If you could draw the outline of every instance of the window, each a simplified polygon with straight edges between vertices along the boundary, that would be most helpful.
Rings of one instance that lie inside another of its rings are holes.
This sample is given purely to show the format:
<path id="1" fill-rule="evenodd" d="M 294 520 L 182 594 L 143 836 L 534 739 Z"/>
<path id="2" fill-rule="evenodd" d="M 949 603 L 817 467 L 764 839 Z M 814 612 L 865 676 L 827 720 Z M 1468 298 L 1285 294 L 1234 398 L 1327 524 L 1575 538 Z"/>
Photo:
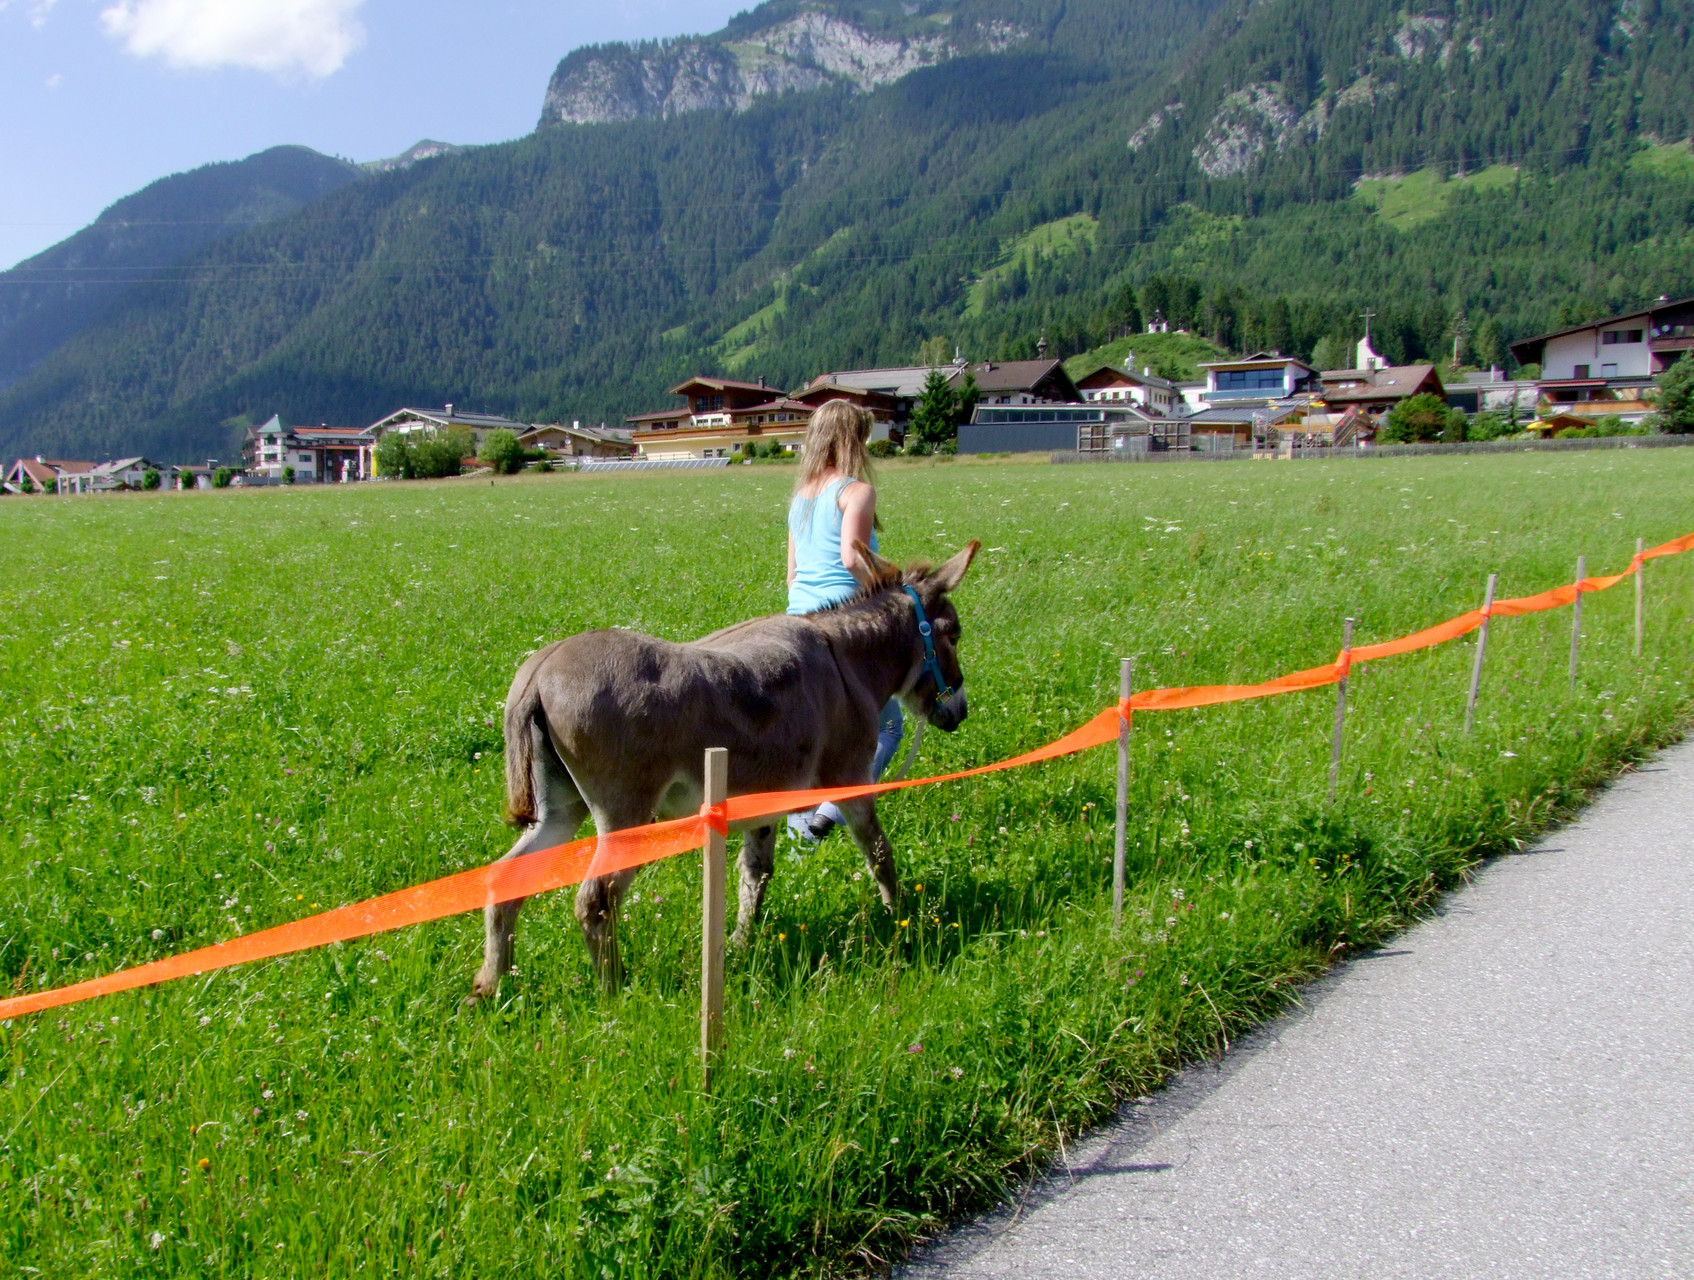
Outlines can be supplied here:
<path id="1" fill-rule="evenodd" d="M 1280 391 L 1285 387 L 1283 369 L 1216 370 L 1216 390 L 1233 392 L 1269 390 Z"/>
<path id="2" fill-rule="evenodd" d="M 1640 329 L 1604 331 L 1602 335 L 1602 345 L 1630 345 L 1642 343 L 1644 336 L 1644 331 Z"/>
<path id="3" fill-rule="evenodd" d="M 1590 377 L 1590 370 L 1591 366 L 1588 364 L 1575 364 L 1573 371 L 1573 377 L 1577 379 L 1586 379 Z"/>
<path id="4" fill-rule="evenodd" d="M 1601 376 L 1604 378 L 1616 378 L 1618 375 L 1618 365 L 1614 363 L 1606 363 L 1601 365 Z"/>

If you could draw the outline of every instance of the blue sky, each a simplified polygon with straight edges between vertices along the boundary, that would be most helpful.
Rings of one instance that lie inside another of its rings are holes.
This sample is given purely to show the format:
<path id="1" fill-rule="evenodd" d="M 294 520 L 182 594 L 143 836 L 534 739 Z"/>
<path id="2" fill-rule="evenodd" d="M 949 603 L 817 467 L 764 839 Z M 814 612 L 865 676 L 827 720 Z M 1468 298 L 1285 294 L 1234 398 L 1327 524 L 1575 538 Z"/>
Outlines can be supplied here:
<path id="1" fill-rule="evenodd" d="M 563 55 L 579 45 L 715 30 L 752 0 L 409 0 L 0 0 L 0 269 L 73 234 L 113 201 L 166 174 L 292 142 L 360 161 L 394 155 L 425 137 L 459 143 L 486 143 L 517 137 L 534 129 L 550 72 Z"/>

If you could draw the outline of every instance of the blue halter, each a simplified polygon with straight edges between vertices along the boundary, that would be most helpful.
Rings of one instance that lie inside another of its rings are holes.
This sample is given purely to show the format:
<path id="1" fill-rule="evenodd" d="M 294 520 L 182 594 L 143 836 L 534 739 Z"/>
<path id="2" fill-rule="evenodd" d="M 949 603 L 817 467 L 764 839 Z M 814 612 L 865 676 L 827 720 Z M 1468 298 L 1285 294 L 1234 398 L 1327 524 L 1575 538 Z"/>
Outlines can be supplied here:
<path id="1" fill-rule="evenodd" d="M 939 697 L 943 700 L 952 697 L 955 691 L 944 677 L 937 659 L 933 641 L 932 628 L 917 592 L 907 584 L 903 589 L 910 597 L 916 610 L 919 633 L 923 644 L 926 668 L 936 685 Z"/>

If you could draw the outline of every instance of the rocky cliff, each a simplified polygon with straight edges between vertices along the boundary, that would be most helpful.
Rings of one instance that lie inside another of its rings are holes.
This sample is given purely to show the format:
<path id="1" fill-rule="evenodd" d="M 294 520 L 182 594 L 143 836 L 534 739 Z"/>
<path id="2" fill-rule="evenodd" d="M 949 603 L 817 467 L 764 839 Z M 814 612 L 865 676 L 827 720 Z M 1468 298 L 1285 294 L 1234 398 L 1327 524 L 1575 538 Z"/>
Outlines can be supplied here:
<path id="1" fill-rule="evenodd" d="M 546 93 L 540 126 L 668 117 L 697 110 L 744 110 L 760 97 L 845 83 L 865 91 L 951 57 L 959 48 L 940 22 L 903 34 L 874 34 L 836 14 L 808 9 L 758 30 L 633 45 L 607 45 L 576 50 L 559 64 Z M 1012 24 L 1000 23 L 987 30 L 973 30 L 971 46 L 1004 49 L 1025 34 Z"/>

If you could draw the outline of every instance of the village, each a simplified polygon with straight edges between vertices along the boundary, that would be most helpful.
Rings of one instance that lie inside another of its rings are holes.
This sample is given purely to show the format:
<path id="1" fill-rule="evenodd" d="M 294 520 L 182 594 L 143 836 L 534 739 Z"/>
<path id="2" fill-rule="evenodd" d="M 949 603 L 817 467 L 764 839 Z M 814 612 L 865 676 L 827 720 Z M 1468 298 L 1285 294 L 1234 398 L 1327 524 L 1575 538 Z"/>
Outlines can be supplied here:
<path id="1" fill-rule="evenodd" d="M 447 405 L 438 410 L 405 406 L 364 427 L 289 426 L 276 417 L 247 430 L 238 463 L 216 459 L 168 464 L 141 455 L 100 461 L 18 457 L 4 474 L 7 495 L 346 483 L 394 478 L 412 473 L 383 463 L 384 441 L 454 438 L 470 448 L 456 472 L 489 463 L 489 440 L 500 433 L 498 469 L 614 470 L 712 466 L 797 455 L 812 411 L 831 399 L 845 399 L 870 411 L 873 452 L 1044 453 L 1130 460 L 1154 455 L 1274 458 L 1314 457 L 1369 450 L 1384 444 L 1517 437 L 1551 438 L 1646 432 L 1655 409 L 1656 379 L 1694 346 L 1694 298 L 1660 299 L 1649 308 L 1518 340 L 1510 345 L 1519 376 L 1507 377 L 1499 368 L 1463 371 L 1445 381 L 1436 362 L 1391 366 L 1371 345 L 1367 324 L 1349 369 L 1323 369 L 1273 350 L 1201 363 L 1204 380 L 1170 381 L 1130 354 L 1073 378 L 1040 340 L 1034 360 L 984 361 L 825 371 L 792 392 L 766 382 L 698 374 L 670 389 L 681 403 L 628 417 L 623 426 L 525 422 Z M 923 401 L 940 393 L 955 414 L 956 438 L 928 442 L 912 432 Z M 1147 331 L 1169 332 L 1156 315 Z"/>

